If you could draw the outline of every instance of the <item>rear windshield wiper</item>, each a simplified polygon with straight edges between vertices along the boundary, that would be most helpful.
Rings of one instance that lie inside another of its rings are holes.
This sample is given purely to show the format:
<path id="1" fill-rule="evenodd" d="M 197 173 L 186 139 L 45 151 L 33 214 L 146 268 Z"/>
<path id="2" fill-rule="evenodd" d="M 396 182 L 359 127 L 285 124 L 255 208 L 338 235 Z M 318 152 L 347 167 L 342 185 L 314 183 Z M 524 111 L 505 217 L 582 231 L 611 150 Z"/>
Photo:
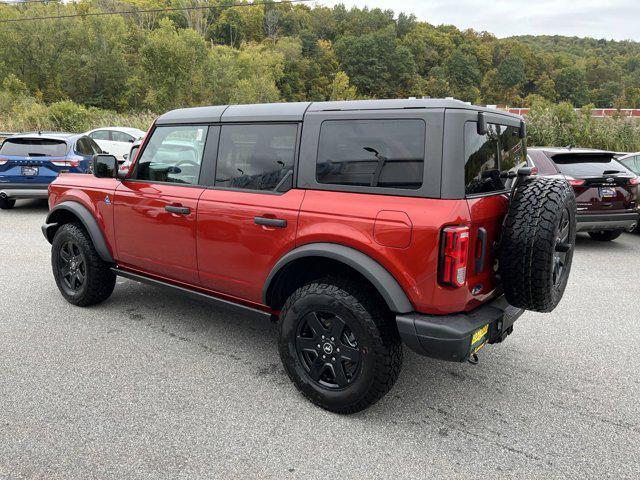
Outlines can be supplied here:
<path id="1" fill-rule="evenodd" d="M 42 157 L 47 156 L 47 154 L 39 153 L 28 153 L 27 156 L 34 157 Z"/>

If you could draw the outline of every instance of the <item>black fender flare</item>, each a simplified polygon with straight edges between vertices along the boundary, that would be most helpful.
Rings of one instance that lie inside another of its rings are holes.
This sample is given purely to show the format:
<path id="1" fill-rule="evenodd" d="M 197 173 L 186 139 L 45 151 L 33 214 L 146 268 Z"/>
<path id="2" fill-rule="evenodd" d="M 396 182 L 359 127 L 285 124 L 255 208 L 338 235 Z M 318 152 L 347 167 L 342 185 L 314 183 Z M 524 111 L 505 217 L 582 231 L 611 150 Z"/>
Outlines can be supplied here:
<path id="1" fill-rule="evenodd" d="M 265 282 L 262 293 L 263 303 L 268 304 L 269 289 L 277 274 L 287 265 L 298 259 L 308 257 L 324 257 L 341 262 L 357 271 L 370 281 L 382 296 L 391 311 L 397 313 L 407 313 L 415 311 L 405 292 L 395 278 L 379 263 L 367 255 L 355 249 L 338 244 L 328 243 L 313 243 L 298 247 L 286 254 L 274 265 Z"/>
<path id="2" fill-rule="evenodd" d="M 42 227 L 43 234 L 48 241 L 52 243 L 55 232 L 59 227 L 61 212 L 68 212 L 75 216 L 84 226 L 90 237 L 97 252 L 104 261 L 110 263 L 115 263 L 103 234 L 97 222 L 89 210 L 79 202 L 73 201 L 64 201 L 53 208 L 49 213 L 46 219 L 46 223 Z"/>

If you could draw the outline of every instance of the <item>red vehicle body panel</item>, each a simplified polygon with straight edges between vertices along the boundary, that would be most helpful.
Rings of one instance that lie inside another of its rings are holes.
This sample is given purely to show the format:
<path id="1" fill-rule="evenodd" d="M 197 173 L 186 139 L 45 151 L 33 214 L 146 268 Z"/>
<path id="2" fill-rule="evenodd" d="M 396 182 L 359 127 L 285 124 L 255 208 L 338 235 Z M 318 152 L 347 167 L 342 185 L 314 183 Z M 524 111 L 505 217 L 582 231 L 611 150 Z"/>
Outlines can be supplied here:
<path id="1" fill-rule="evenodd" d="M 120 183 L 117 179 L 97 178 L 86 174 L 66 173 L 60 175 L 49 187 L 48 203 L 50 208 L 65 201 L 75 201 L 88 209 L 96 220 L 104 236 L 112 256 L 116 259 L 113 213 L 112 205 L 105 203 L 106 197 L 112 198 L 116 188 Z"/>
<path id="2" fill-rule="evenodd" d="M 248 192 L 198 188 L 90 177 L 86 175 L 64 174 L 50 188 L 50 206 L 69 200 L 78 201 L 90 210 L 98 222 L 114 258 L 120 267 L 184 285 L 268 311 L 262 303 L 262 292 L 265 281 L 276 262 L 295 247 L 316 242 L 343 244 L 367 254 L 388 270 L 402 287 L 417 312 L 445 314 L 471 310 L 496 295 L 495 261 L 489 247 L 483 272 L 474 272 L 474 260 L 480 254 L 477 233 L 480 227 L 487 229 L 489 246 L 497 239 L 498 230 L 508 204 L 507 195 L 493 195 L 470 200 L 450 200 L 388 196 L 361 194 L 327 191 L 293 189 L 282 195 L 268 195 Z M 462 225 L 471 227 L 468 283 L 463 289 L 443 286 L 437 282 L 441 229 L 446 225 Z M 255 224 L 254 217 L 287 219 L 287 228 L 280 229 Z M 169 205 L 179 205 L 191 208 L 189 216 L 173 214 L 163 208 Z M 110 205 L 104 201 L 108 195 L 111 199 Z"/>
<path id="3" fill-rule="evenodd" d="M 423 313 L 442 314 L 471 310 L 494 294 L 493 279 L 484 276 L 476 277 L 485 281 L 485 289 L 477 296 L 471 293 L 474 283 L 469 281 L 466 288 L 451 288 L 439 285 L 437 281 L 441 228 L 447 225 L 471 225 L 471 214 L 466 201 L 384 196 L 383 203 L 378 195 L 309 190 L 306 194 L 300 214 L 297 239 L 297 245 L 321 242 L 337 243 L 354 248 L 370 256 L 388 270 L 400 284 L 416 310 Z M 385 226 L 385 233 L 390 242 L 405 242 L 407 225 L 405 218 L 409 219 L 411 227 L 411 241 L 407 247 L 381 245 L 379 236 L 374 233 L 382 204 L 385 212 L 400 212 L 390 219 L 387 213 L 385 223 L 396 224 L 395 233 L 389 234 L 391 227 Z M 474 212 L 484 212 L 485 217 L 477 219 L 495 223 L 497 213 L 504 212 L 505 197 L 486 197 L 473 202 Z M 490 210 L 499 203 L 499 210 Z"/>
<path id="4" fill-rule="evenodd" d="M 144 182 L 126 181 L 118 186 L 113 201 L 116 248 L 116 259 L 125 267 L 140 269 L 146 272 L 171 278 L 181 282 L 198 285 L 199 281 L 196 246 L 197 219 L 198 200 L 204 189 L 162 184 L 152 184 Z M 165 206 L 182 206 L 190 209 L 191 213 L 186 216 L 166 211 Z"/>
<path id="5" fill-rule="evenodd" d="M 271 270 L 277 261 L 288 252 L 295 248 L 296 233 L 299 211 L 305 194 L 304 190 L 293 189 L 281 195 L 273 195 L 248 192 L 213 189 L 206 189 L 200 198 L 198 209 L 198 226 L 197 243 L 200 284 L 204 288 L 238 298 L 253 304 L 261 304 L 263 286 Z M 258 225 L 254 222 L 254 217 L 260 217 L 287 220 L 287 228 L 280 228 Z"/>

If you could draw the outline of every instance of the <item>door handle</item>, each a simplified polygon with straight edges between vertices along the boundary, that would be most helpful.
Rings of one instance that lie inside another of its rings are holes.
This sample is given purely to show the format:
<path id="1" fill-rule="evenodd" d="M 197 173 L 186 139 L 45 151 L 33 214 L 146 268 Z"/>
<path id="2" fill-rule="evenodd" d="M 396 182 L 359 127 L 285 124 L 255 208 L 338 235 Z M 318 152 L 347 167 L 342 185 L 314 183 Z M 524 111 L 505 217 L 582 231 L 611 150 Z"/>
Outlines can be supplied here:
<path id="1" fill-rule="evenodd" d="M 165 210 L 168 212 L 176 214 L 186 215 L 190 214 L 191 211 L 189 207 L 179 206 L 165 206 Z"/>
<path id="2" fill-rule="evenodd" d="M 261 217 L 256 216 L 258 217 L 254 217 L 254 223 L 257 225 L 272 227 L 279 228 L 287 228 L 287 220 L 281 219 Z"/>

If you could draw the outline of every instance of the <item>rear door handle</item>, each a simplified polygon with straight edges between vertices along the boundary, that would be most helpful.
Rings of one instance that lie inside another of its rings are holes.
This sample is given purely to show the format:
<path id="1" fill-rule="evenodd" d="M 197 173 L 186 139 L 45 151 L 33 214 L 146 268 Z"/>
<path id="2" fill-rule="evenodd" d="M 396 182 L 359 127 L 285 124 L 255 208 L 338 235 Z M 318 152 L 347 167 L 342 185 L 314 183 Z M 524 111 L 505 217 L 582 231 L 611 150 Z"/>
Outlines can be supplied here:
<path id="1" fill-rule="evenodd" d="M 278 228 L 287 228 L 287 220 L 281 219 L 261 217 L 256 216 L 258 217 L 254 217 L 254 223 L 258 225 L 271 227 Z"/>
<path id="2" fill-rule="evenodd" d="M 168 212 L 177 214 L 186 215 L 190 214 L 191 211 L 189 207 L 179 206 L 165 206 L 165 210 Z"/>

